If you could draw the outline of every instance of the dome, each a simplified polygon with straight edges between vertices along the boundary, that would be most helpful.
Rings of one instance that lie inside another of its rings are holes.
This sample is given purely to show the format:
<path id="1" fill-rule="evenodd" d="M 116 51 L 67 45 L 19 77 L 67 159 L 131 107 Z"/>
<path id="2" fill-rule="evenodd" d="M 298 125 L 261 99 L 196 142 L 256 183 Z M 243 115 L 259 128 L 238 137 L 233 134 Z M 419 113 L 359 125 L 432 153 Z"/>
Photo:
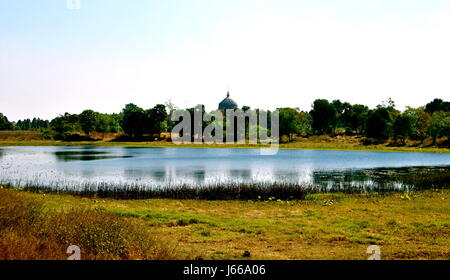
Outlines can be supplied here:
<path id="1" fill-rule="evenodd" d="M 234 109 L 238 108 L 238 106 L 236 102 L 229 97 L 230 96 L 228 91 L 227 96 L 224 100 L 219 103 L 219 110 Z"/>

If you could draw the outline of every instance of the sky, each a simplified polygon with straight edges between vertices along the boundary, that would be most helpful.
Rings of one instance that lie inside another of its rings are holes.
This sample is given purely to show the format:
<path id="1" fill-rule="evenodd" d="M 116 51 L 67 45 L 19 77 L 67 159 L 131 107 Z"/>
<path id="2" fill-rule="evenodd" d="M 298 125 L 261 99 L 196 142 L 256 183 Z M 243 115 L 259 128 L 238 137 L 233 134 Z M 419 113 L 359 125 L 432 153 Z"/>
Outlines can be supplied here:
<path id="1" fill-rule="evenodd" d="M 36 117 L 51 119 L 66 112 L 79 113 L 86 108 L 105 113 L 120 112 L 126 103 L 134 103 L 146 109 L 171 100 L 179 108 L 193 107 L 197 104 L 204 104 L 208 110 L 215 110 L 229 88 L 231 96 L 239 105 L 271 110 L 280 107 L 296 107 L 309 112 L 313 100 L 318 98 L 335 99 L 374 107 L 391 96 L 400 110 L 407 106 L 422 106 L 435 98 L 450 99 L 450 0 L 343 0 L 339 1 L 319 0 L 80 0 L 80 9 L 70 9 L 67 0 L 0 0 L 0 111 L 11 120 Z"/>

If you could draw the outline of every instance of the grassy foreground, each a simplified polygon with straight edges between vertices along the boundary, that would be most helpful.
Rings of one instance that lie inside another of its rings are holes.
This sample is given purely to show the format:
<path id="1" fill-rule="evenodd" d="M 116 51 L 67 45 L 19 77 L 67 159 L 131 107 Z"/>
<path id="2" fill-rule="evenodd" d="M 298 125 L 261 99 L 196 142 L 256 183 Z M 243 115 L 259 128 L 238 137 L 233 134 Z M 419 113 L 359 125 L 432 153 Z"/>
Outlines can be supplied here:
<path id="1" fill-rule="evenodd" d="M 81 259 L 247 259 L 243 255 L 244 251 L 250 251 L 250 259 L 367 259 L 367 247 L 372 244 L 381 246 L 382 259 L 450 259 L 450 190 L 431 190 L 408 194 L 392 193 L 387 195 L 371 194 L 320 194 L 308 195 L 304 201 L 213 201 L 160 199 L 130 200 L 97 199 L 58 194 L 39 194 L 2 188 L 0 192 L 0 259 L 67 259 L 66 248 L 70 245 L 81 246 Z"/>

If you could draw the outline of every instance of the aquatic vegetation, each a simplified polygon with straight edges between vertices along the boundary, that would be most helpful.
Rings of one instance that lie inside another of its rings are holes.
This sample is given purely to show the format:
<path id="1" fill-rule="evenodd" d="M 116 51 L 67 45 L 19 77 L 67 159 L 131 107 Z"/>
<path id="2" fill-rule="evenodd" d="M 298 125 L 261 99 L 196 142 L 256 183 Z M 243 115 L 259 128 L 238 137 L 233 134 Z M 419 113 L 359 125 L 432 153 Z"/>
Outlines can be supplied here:
<path id="1" fill-rule="evenodd" d="M 445 167 L 433 168 L 423 168 L 377 169 L 348 171 L 341 175 L 348 180 L 336 180 L 336 173 L 330 174 L 312 184 L 307 184 L 287 182 L 217 182 L 200 186 L 187 184 L 181 185 L 160 185 L 150 186 L 139 182 L 133 183 L 106 183 L 86 182 L 75 186 L 71 184 L 62 185 L 57 181 L 46 184 L 37 184 L 32 181 L 21 181 L 19 185 L 26 191 L 41 193 L 51 192 L 62 193 L 70 193 L 78 196 L 121 199 L 136 199 L 159 198 L 212 200 L 248 200 L 278 202 L 293 200 L 309 199 L 310 194 L 319 193 L 371 193 L 402 192 L 404 199 L 411 199 L 411 192 L 426 189 L 437 189 L 436 185 L 441 189 L 448 189 L 450 185 L 450 168 Z M 0 180 L 0 185 L 11 187 L 16 185 Z M 366 180 L 357 181 L 353 179 L 363 177 Z M 328 180 L 332 176 L 335 180 Z"/>
<path id="2" fill-rule="evenodd" d="M 11 147 L 3 149 L 3 155 L 0 161 L 0 185 L 12 187 L 20 187 L 33 192 L 52 192 L 71 193 L 79 196 L 122 199 L 166 198 L 216 200 L 245 200 L 277 202 L 304 199 L 308 194 L 321 193 L 382 193 L 394 191 L 407 192 L 425 189 L 444 189 L 450 187 L 450 158 L 446 155 L 369 153 L 363 152 L 313 151 L 281 151 L 275 156 L 262 158 L 256 150 L 244 149 L 158 149 L 103 147 Z M 407 165 L 412 163 L 436 165 L 437 166 L 395 167 L 378 168 L 375 166 L 386 166 Z M 341 164 L 340 159 L 345 157 L 345 161 Z"/>

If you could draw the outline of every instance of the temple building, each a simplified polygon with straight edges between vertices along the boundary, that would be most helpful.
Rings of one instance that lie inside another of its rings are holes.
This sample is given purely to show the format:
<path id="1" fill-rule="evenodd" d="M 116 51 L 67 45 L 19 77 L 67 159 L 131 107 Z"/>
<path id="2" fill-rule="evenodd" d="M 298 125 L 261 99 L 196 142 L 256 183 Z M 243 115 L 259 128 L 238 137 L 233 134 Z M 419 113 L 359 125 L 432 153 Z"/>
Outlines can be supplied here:
<path id="1" fill-rule="evenodd" d="M 238 106 L 236 102 L 230 98 L 230 95 L 228 90 L 227 95 L 227 97 L 222 101 L 219 104 L 218 109 L 221 110 L 234 109 L 238 108 Z"/>

